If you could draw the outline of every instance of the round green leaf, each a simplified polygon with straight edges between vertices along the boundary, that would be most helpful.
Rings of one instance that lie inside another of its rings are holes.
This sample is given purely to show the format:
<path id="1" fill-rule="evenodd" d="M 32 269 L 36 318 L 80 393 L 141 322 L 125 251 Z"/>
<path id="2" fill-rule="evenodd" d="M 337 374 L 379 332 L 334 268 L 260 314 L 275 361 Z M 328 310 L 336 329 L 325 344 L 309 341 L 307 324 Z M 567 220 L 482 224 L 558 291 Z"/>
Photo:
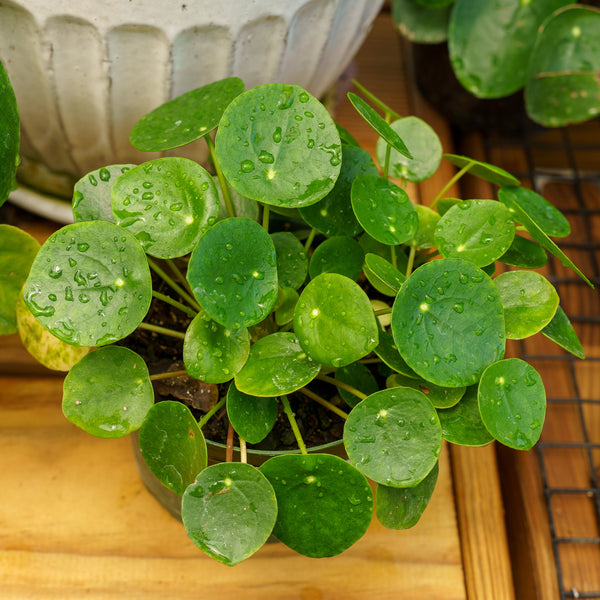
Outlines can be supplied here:
<path id="1" fill-rule="evenodd" d="M 377 381 L 369 369 L 361 363 L 355 362 L 340 368 L 335 371 L 335 379 L 354 388 L 368 396 L 378 391 L 379 387 Z M 338 392 L 343 399 L 350 407 L 354 407 L 360 400 L 360 398 L 343 388 L 338 386 Z"/>
<path id="2" fill-rule="evenodd" d="M 547 255 L 543 248 L 536 243 L 516 234 L 510 247 L 498 260 L 503 263 L 508 265 L 522 268 L 535 269 L 544 266 L 547 262 Z"/>
<path id="3" fill-rule="evenodd" d="M 530 78 L 526 85 L 525 96 L 527 111 L 533 119 L 547 126 L 561 126 L 586 120 L 597 116 L 600 111 L 599 85 L 600 63 L 600 45 L 598 32 L 600 28 L 600 11 L 597 7 L 576 5 L 567 7 L 553 14 L 544 24 L 537 37 L 530 61 Z"/>
<path id="4" fill-rule="evenodd" d="M 135 235 L 147 253 L 158 258 L 174 258 L 188 254 L 195 246 L 200 237 L 216 220 L 219 213 L 219 198 L 212 176 L 200 165 L 186 158 L 166 157 L 150 161 L 128 171 L 119 177 L 112 186 L 111 199 L 115 222 Z"/>
<path id="5" fill-rule="evenodd" d="M 509 210 L 514 209 L 515 204 L 521 207 L 537 225 L 547 236 L 560 237 L 565 237 L 569 235 L 571 231 L 569 222 L 560 211 L 544 198 L 535 192 L 524 187 L 505 186 L 498 192 L 499 200 L 507 206 Z"/>
<path id="6" fill-rule="evenodd" d="M 472 175 L 500 186 L 520 186 L 520 181 L 506 171 L 494 165 L 463 156 L 451 154 L 444 154 L 443 157 L 451 163 L 461 169 L 469 165 L 468 172 Z"/>
<path id="7" fill-rule="evenodd" d="M 335 273 L 323 273 L 311 281 L 302 292 L 296 308 L 294 319 L 294 329 L 303 348 L 314 360 L 322 364 L 339 367 L 352 363 L 368 354 L 377 346 L 378 332 L 376 320 L 369 299 L 363 290 L 353 281 L 342 275 Z"/>
<path id="8" fill-rule="evenodd" d="M 270 205 L 290 207 L 308 206 L 325 197 L 333 187 L 341 169 L 341 149 L 340 138 L 335 125 L 324 106 L 315 98 L 299 86 L 272 83 L 253 88 L 237 97 L 224 112 L 215 140 L 217 158 L 228 181 L 240 194 Z"/>
<path id="9" fill-rule="evenodd" d="M 437 481 L 439 470 L 439 466 L 437 462 L 434 467 L 422 482 L 413 487 L 397 488 L 377 484 L 375 505 L 377 518 L 381 524 L 390 529 L 400 530 L 412 527 L 417 523 L 428 504 L 432 495 Z"/>
<path id="10" fill-rule="evenodd" d="M 348 96 L 349 100 L 360 115 L 378 134 L 383 140 L 399 153 L 403 154 L 409 158 L 412 158 L 412 154 L 396 131 L 368 104 L 362 98 L 349 91 Z"/>
<path id="11" fill-rule="evenodd" d="M 451 60 L 455 74 L 464 87 L 477 97 L 494 98 L 506 96 L 515 92 L 524 86 L 529 76 L 529 59 L 541 24 L 553 11 L 567 4 L 569 0 L 537 0 L 533 2 L 525 2 L 518 0 L 457 0 L 451 13 L 448 44 Z"/>
<path id="12" fill-rule="evenodd" d="M 187 277 L 197 300 L 210 317 L 225 327 L 236 329 L 250 326 L 260 322 L 271 312 L 278 295 L 277 269 L 275 248 L 272 239 L 260 225 L 251 220 L 243 218 L 230 218 L 218 223 L 203 235 L 192 253 L 188 268 Z"/>
<path id="13" fill-rule="evenodd" d="M 73 215 L 75 222 L 97 220 L 101 220 L 114 223 L 111 201 L 111 188 L 117 178 L 137 165 L 131 164 L 118 164 L 104 167 L 89 172 L 75 183 L 72 202 Z"/>
<path id="14" fill-rule="evenodd" d="M 442 147 L 440 139 L 433 129 L 424 121 L 415 116 L 410 116 L 392 122 L 390 125 L 406 143 L 411 150 L 412 159 L 392 149 L 389 160 L 389 172 L 391 176 L 402 178 L 412 182 L 421 182 L 432 176 L 439 166 L 442 156 Z M 381 167 L 385 166 L 387 148 L 384 140 L 380 138 L 377 143 L 376 149 L 377 159 Z"/>
<path id="15" fill-rule="evenodd" d="M 24 288 L 23 297 L 30 311 L 53 335 L 70 344 L 86 346 L 102 346 L 123 338 L 135 330 L 148 312 L 152 296 L 151 277 L 145 253 L 139 243 L 130 233 L 111 223 L 100 221 L 91 221 L 67 225 L 50 236 L 37 255 Z"/>
<path id="16" fill-rule="evenodd" d="M 352 207 L 359 222 L 368 234 L 380 242 L 389 245 L 396 245 L 401 244 L 413 238 L 418 228 L 418 215 L 406 192 L 387 179 L 376 175 L 360 175 L 355 178 L 351 192 Z"/>
<path id="17" fill-rule="evenodd" d="M 195 478 L 207 465 L 207 448 L 204 436 L 189 408 L 184 403 L 173 401 L 161 401 L 153 405 L 148 412 L 139 432 L 139 442 L 142 455 L 148 466 L 157 478 L 169 489 L 180 495 L 184 493 L 188 485 L 194 482 Z"/>
<path id="18" fill-rule="evenodd" d="M 30 235 L 19 228 L 4 224 L 0 224 L 0 335 L 12 334 L 17 331 L 16 305 L 34 259 L 41 245 Z"/>
<path id="19" fill-rule="evenodd" d="M 283 231 L 271 234 L 276 253 L 278 282 L 280 286 L 298 289 L 305 281 L 308 270 L 308 259 L 303 246 L 296 236 L 290 232 Z"/>
<path id="20" fill-rule="evenodd" d="M 163 151 L 179 147 L 205 136 L 217 127 L 225 109 L 232 100 L 244 91 L 244 83 L 240 78 L 232 77 L 223 79 L 185 93 L 158 107 L 138 121 L 130 133 L 130 142 L 136 148 L 143 151 Z"/>
<path id="21" fill-rule="evenodd" d="M 418 229 L 414 239 L 411 243 L 417 248 L 429 248 L 434 246 L 434 235 L 435 229 L 440 219 L 440 215 L 428 207 L 423 205 L 414 205 L 418 216 Z"/>
<path id="22" fill-rule="evenodd" d="M 508 271 L 498 276 L 494 281 L 498 290 L 504 309 L 507 339 L 522 339 L 530 336 L 542 330 L 553 319 L 559 304 L 559 297 L 555 289 L 550 282 L 541 275 L 532 271 Z"/>
<path id="23" fill-rule="evenodd" d="M 400 354 L 394 340 L 392 335 L 386 332 L 380 331 L 379 334 L 379 344 L 374 350 L 375 354 L 389 367 L 395 371 L 408 377 L 417 378 L 419 377 L 407 364 Z"/>
<path id="24" fill-rule="evenodd" d="M 15 95 L 4 66 L 0 62 L 0 113 L 2 117 L 0 121 L 0 206 L 4 203 L 10 193 L 16 186 L 15 182 L 16 170 L 19 163 L 20 129 L 19 117 Z"/>
<path id="25" fill-rule="evenodd" d="M 247 329 L 231 329 L 223 326 L 213 320 L 204 313 L 199 313 L 192 321 L 186 331 L 183 348 L 183 359 L 187 372 L 193 377 L 202 381 L 213 383 L 223 383 L 230 380 L 244 365 L 248 357 L 250 349 L 250 341 Z"/>
<path id="26" fill-rule="evenodd" d="M 515 225 L 510 212 L 503 204 L 492 200 L 467 200 L 449 209 L 437 224 L 434 235 L 435 242 L 442 256 L 464 259 L 480 267 L 486 266 L 502 256 L 509 248 L 515 236 Z"/>
<path id="27" fill-rule="evenodd" d="M 414 0 L 392 0 L 392 16 L 401 34 L 410 41 L 422 43 L 438 43 L 446 41 L 448 34 L 448 27 L 450 16 L 451 6 L 440 8 L 429 8 L 421 5 Z"/>
<path id="28" fill-rule="evenodd" d="M 491 442 L 493 438 L 483 424 L 479 410 L 477 386 L 475 385 L 467 388 L 466 392 L 458 404 L 442 410 L 438 410 L 438 415 L 442 429 L 442 437 L 447 441 L 454 444 L 465 446 L 482 446 Z"/>
<path id="29" fill-rule="evenodd" d="M 86 354 L 78 363 L 71 368 L 64 381 L 62 408 L 67 419 L 90 434 L 103 438 L 115 438 L 124 436 L 139 428 L 154 402 L 154 394 L 147 367 L 142 358 L 134 352 L 122 346 L 109 346 Z"/>
<path id="30" fill-rule="evenodd" d="M 334 236 L 323 241 L 314 251 L 309 264 L 309 274 L 312 279 L 323 273 L 338 273 L 356 281 L 361 274 L 364 260 L 364 251 L 357 241 L 352 238 L 344 236 Z"/>
<path id="31" fill-rule="evenodd" d="M 438 386 L 426 381 L 421 378 L 414 378 L 398 373 L 392 375 L 387 379 L 386 384 L 387 388 L 400 387 L 407 387 L 418 390 L 424 393 L 435 408 L 447 408 L 456 405 L 464 395 L 466 387 L 455 387 L 451 388 Z"/>
<path id="32" fill-rule="evenodd" d="M 386 295 L 395 297 L 401 286 L 407 278 L 388 261 L 376 254 L 368 253 L 365 257 L 364 272 L 371 285 L 381 293 Z"/>
<path id="33" fill-rule="evenodd" d="M 278 514 L 273 533 L 282 542 L 300 554 L 312 557 L 334 556 L 344 551 L 364 535 L 372 519 L 373 500 L 371 489 L 366 479 L 356 468 L 337 456 L 324 454 L 286 455 L 271 458 L 259 468 L 272 484 L 277 498 Z"/>
<path id="34" fill-rule="evenodd" d="M 40 363 L 50 369 L 60 371 L 68 371 L 91 350 L 87 347 L 70 345 L 60 340 L 53 335 L 39 323 L 21 300 L 16 303 L 16 316 L 19 335 L 22 342 L 27 351 Z"/>
<path id="35" fill-rule="evenodd" d="M 355 236 L 361 233 L 362 229 L 355 216 L 349 201 L 352 183 L 358 175 L 366 174 L 377 175 L 378 171 L 370 155 L 366 150 L 356 147 L 342 144 L 342 164 L 340 174 L 333 188 L 325 198 L 313 205 L 300 208 L 300 213 L 303 219 L 313 228 L 329 237 L 337 235 Z"/>
<path id="36" fill-rule="evenodd" d="M 197 546 L 207 554 L 218 561 L 229 566 L 235 565 L 252 555 L 266 542 L 276 522 L 278 509 L 277 502 L 273 488 L 266 477 L 255 467 L 242 463 L 220 463 L 211 466 L 200 473 L 195 482 L 186 489 L 182 501 L 182 519 L 187 534 Z"/>
<path id="37" fill-rule="evenodd" d="M 482 420 L 485 426 L 494 438 L 505 445 L 518 450 L 529 450 L 539 439 L 545 418 L 546 398 L 544 387 L 540 376 L 535 369 L 520 359 L 513 358 L 499 361 L 485 369 L 478 388 L 478 401 Z"/>
<path id="38" fill-rule="evenodd" d="M 288 394 L 304 386 L 315 378 L 321 366 L 310 358 L 298 343 L 293 333 L 285 332 L 280 332 L 265 336 L 252 345 L 249 357 L 245 365 L 235 378 L 235 384 L 237 389 L 247 394 L 261 397 L 276 396 Z"/>
<path id="39" fill-rule="evenodd" d="M 278 401 L 276 397 L 260 397 L 249 395 L 239 391 L 233 382 L 228 389 L 227 398 L 227 412 L 230 423 L 239 436 L 251 444 L 256 444 L 262 441 L 272 429 L 278 414 Z"/>
<path id="40" fill-rule="evenodd" d="M 574 355 L 581 359 L 585 358 L 584 352 L 581 344 L 565 312 L 559 305 L 555 314 L 549 324 L 542 329 L 542 333 L 551 340 Z"/>
<path id="41" fill-rule="evenodd" d="M 505 341 L 503 308 L 500 297 L 495 285 L 485 273 L 470 263 L 459 259 L 441 259 L 427 263 L 416 269 L 403 285 L 394 303 L 392 314 L 392 332 L 399 351 L 410 367 L 426 380 L 444 387 L 468 386 L 477 382 L 486 367 L 503 356 Z"/>
<path id="42" fill-rule="evenodd" d="M 293 320 L 296 305 L 299 298 L 299 294 L 295 289 L 287 287 L 283 287 L 283 299 L 276 311 L 275 316 L 276 324 L 280 327 L 289 323 Z"/>
<path id="43" fill-rule="evenodd" d="M 441 448 L 441 429 L 435 408 L 422 392 L 408 388 L 394 388 L 376 392 L 356 405 L 349 414 L 344 427 L 344 443 L 349 459 L 364 475 L 378 483 L 393 487 L 411 487 L 422 481 L 436 464 Z"/>

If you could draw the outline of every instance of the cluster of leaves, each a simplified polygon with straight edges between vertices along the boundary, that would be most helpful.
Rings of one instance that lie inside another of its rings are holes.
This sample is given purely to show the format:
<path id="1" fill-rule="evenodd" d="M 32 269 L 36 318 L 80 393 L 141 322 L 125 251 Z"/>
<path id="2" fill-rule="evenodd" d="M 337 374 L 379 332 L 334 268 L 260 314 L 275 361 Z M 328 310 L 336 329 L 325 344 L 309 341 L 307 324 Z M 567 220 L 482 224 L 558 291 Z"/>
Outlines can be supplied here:
<path id="1" fill-rule="evenodd" d="M 77 184 L 72 205 L 76 222 L 55 232 L 40 249 L 23 252 L 24 232 L 3 227 L 4 253 L 20 272 L 10 289 L 16 303 L 25 272 L 30 271 L 21 294 L 25 304 L 12 312 L 26 341 L 41 340 L 32 351 L 49 366 L 72 364 L 64 384 L 63 411 L 69 420 L 96 436 L 112 438 L 140 429 L 140 447 L 147 464 L 165 486 L 182 496 L 182 517 L 186 531 L 202 551 L 231 566 L 258 550 L 271 533 L 296 551 L 314 557 L 339 554 L 361 537 L 370 523 L 374 504 L 379 521 L 396 530 L 414 525 L 427 505 L 436 481 L 442 440 L 476 447 L 497 440 L 515 449 L 530 449 L 540 435 L 545 413 L 545 393 L 539 374 L 523 360 L 504 358 L 506 338 L 519 339 L 541 332 L 580 357 L 583 352 L 552 285 L 533 269 L 544 265 L 549 251 L 585 278 L 550 238 L 569 234 L 569 224 L 554 207 L 499 168 L 461 156 L 444 155 L 460 169 L 453 181 L 467 172 L 500 185 L 499 200 L 444 198 L 445 188 L 429 206 L 415 205 L 391 177 L 418 183 L 434 174 L 443 156 L 440 141 L 428 125 L 416 117 L 401 118 L 363 89 L 364 95 L 385 112 L 385 118 L 360 96 L 349 94 L 353 106 L 379 135 L 376 163 L 308 92 L 295 85 L 269 84 L 246 91 L 240 79 L 229 78 L 192 91 L 161 106 L 140 121 L 131 133 L 132 145 L 147 151 L 170 150 L 203 137 L 208 144 L 216 176 L 186 158 L 164 157 L 137 165 L 112 165 L 90 173 Z M 183 403 L 154 400 L 152 378 L 141 356 L 115 343 L 140 327 L 182 338 L 185 372 L 202 381 L 229 385 L 227 393 L 199 423 Z M 224 405 L 242 450 L 269 435 L 281 402 L 301 452 L 276 455 L 257 468 L 243 461 L 208 465 L 202 426 Z M 349 460 L 306 450 L 287 397 L 297 392 L 330 407 L 345 419 L 343 441 Z M 144 321 L 152 299 L 171 304 L 193 318 L 186 332 L 173 332 Z M 346 413 L 306 387 L 317 380 L 331 385 L 349 406 Z M 172 288 L 175 298 L 152 290 L 152 270 Z M 529 270 L 511 270 L 494 277 L 496 261 Z M 377 484 L 375 503 L 367 477 Z"/>
<path id="2" fill-rule="evenodd" d="M 527 112 L 533 120 L 550 127 L 584 121 L 597 116 L 600 110 L 599 92 L 600 54 L 600 11 L 594 7 L 575 4 L 572 0 L 537 0 L 533 3 L 516 0 L 393 0 L 393 16 L 402 35 L 415 42 L 426 43 L 447 42 L 453 70 L 460 83 L 472 94 L 481 98 L 497 98 L 507 96 L 524 88 Z"/>

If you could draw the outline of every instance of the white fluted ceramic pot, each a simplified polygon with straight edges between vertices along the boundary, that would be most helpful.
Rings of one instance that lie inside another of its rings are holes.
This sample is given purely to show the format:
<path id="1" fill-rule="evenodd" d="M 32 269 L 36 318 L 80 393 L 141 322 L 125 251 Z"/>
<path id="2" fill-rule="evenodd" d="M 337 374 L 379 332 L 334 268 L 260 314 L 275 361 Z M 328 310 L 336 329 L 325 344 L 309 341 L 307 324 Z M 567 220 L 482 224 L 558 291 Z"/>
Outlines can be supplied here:
<path id="1" fill-rule="evenodd" d="M 0 57 L 15 88 L 22 124 L 22 157 L 20 180 L 56 195 L 70 195 L 73 182 L 90 170 L 111 163 L 138 163 L 154 157 L 133 149 L 127 140 L 132 126 L 143 115 L 170 98 L 223 77 L 240 76 L 248 88 L 271 81 L 300 84 L 316 96 L 322 96 L 345 69 L 365 37 L 384 0 L 3 0 L 0 4 Z M 203 144 L 185 151 L 189 157 L 202 161 L 206 158 Z"/>

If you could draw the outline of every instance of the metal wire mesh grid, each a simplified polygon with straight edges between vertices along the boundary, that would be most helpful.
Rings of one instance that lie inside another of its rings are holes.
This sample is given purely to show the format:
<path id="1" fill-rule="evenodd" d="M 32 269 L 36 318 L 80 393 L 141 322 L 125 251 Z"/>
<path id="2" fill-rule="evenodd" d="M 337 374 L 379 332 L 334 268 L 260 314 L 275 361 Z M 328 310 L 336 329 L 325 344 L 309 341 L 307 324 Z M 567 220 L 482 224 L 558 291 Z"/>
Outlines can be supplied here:
<path id="1" fill-rule="evenodd" d="M 590 288 L 571 271 L 552 257 L 542 271 L 554 284 L 559 292 L 562 306 L 572 322 L 584 346 L 586 360 L 582 362 L 539 335 L 519 343 L 516 352 L 540 372 L 547 387 L 548 405 L 546 425 L 537 448 L 554 553 L 560 598 L 600 598 L 600 293 Z M 510 139 L 489 135 L 482 139 L 485 159 L 508 170 L 549 200 L 567 216 L 572 226 L 572 235 L 560 241 L 561 247 L 598 287 L 600 283 L 600 122 L 596 121 L 574 128 L 526 134 Z"/>

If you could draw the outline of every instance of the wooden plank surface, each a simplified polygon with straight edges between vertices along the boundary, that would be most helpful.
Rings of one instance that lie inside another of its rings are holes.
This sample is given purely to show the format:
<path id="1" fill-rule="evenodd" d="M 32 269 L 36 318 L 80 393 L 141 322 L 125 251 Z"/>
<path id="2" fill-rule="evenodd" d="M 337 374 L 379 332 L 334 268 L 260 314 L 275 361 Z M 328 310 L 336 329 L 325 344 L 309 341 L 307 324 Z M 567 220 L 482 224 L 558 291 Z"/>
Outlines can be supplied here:
<path id="1" fill-rule="evenodd" d="M 502 511 L 493 456 L 487 453 L 471 454 L 469 469 L 453 483 L 448 449 L 445 445 L 440 458 L 440 476 L 432 500 L 418 526 L 403 532 L 386 531 L 375 519 L 365 537 L 341 556 L 318 560 L 300 556 L 278 543 L 266 545 L 252 559 L 229 569 L 204 556 L 187 537 L 181 525 L 166 512 L 143 487 L 136 472 L 129 439 L 102 440 L 91 437 L 67 422 L 60 411 L 61 378 L 38 367 L 20 348 L 15 336 L 0 338 L 0 552 L 0 597 L 7 600 L 102 599 L 204 598 L 217 593 L 221 598 L 325 600 L 377 598 L 394 599 L 462 600 L 466 598 L 511 600 L 510 571 L 502 561 L 507 548 L 502 537 L 469 533 L 462 541 L 458 525 L 454 489 L 485 474 L 489 479 L 474 498 L 472 487 L 459 492 L 461 521 L 468 524 L 474 500 L 479 504 L 476 530 L 485 519 L 500 523 Z M 392 106 L 409 114 L 410 99 L 403 73 L 399 45 L 388 15 L 381 15 L 356 61 L 356 77 Z M 340 102 L 338 120 L 373 152 L 376 137 L 346 103 Z M 467 594 L 463 551 L 482 586 Z M 49 225 L 35 223 L 33 227 L 41 238 L 48 232 Z M 500 557 L 496 560 L 478 560 L 482 557 Z"/>

